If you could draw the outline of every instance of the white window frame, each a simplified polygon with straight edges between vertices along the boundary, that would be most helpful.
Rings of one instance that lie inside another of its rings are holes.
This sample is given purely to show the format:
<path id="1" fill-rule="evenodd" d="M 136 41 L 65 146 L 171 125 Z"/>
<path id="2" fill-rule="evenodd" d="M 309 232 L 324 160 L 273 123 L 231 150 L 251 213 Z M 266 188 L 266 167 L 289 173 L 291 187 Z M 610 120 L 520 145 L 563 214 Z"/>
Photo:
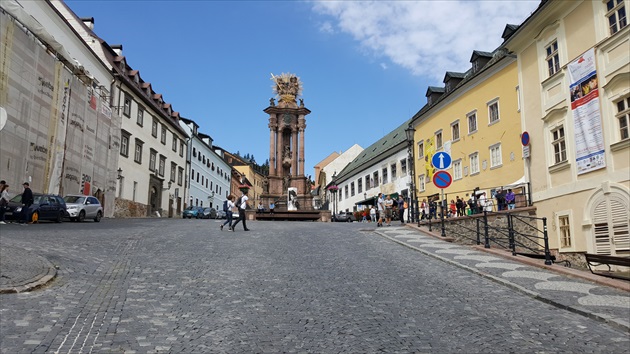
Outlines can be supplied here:
<path id="1" fill-rule="evenodd" d="M 131 135 L 125 132 L 124 131 L 121 135 L 121 137 L 120 154 L 126 157 L 128 157 L 129 153 L 129 143 Z"/>
<path id="2" fill-rule="evenodd" d="M 557 38 L 555 38 L 546 45 L 545 46 L 545 53 L 546 57 L 545 60 L 548 76 L 549 77 L 553 76 L 560 71 L 560 64 L 559 47 L 558 43 Z"/>
<path id="3" fill-rule="evenodd" d="M 436 150 L 439 150 L 443 148 L 443 142 L 444 144 L 442 129 L 441 129 L 435 132 L 435 140 Z"/>
<path id="4" fill-rule="evenodd" d="M 609 30 L 609 34 L 612 35 L 618 32 L 624 28 L 628 25 L 627 10 L 625 7 L 625 0 L 609 0 L 605 1 L 606 9 L 606 18 Z M 619 16 L 619 11 L 623 8 L 625 16 L 621 22 Z M 614 23 L 611 25 L 610 21 L 612 16 L 615 16 Z"/>
<path id="5" fill-rule="evenodd" d="M 166 140 L 167 134 L 166 135 L 167 129 L 167 128 L 165 124 L 161 124 L 161 139 L 160 139 L 162 144 L 164 145 L 166 144 Z"/>
<path id="6" fill-rule="evenodd" d="M 616 116 L 617 133 L 618 141 L 623 141 L 628 140 L 630 136 L 629 132 L 630 126 L 630 96 L 627 96 L 619 100 L 614 103 L 616 111 L 615 118 Z"/>
<path id="7" fill-rule="evenodd" d="M 551 140 L 551 149 L 553 165 L 557 165 L 568 161 L 568 157 L 566 139 L 566 132 L 564 128 L 564 124 L 558 124 L 557 126 L 550 130 Z M 559 133 L 556 138 L 555 133 L 562 131 L 562 137 Z"/>
<path id="8" fill-rule="evenodd" d="M 502 150 L 501 143 L 497 143 L 493 145 L 492 144 L 489 148 L 490 160 L 490 167 L 491 169 L 500 168 L 502 165 Z"/>
<path id="9" fill-rule="evenodd" d="M 470 167 L 470 175 L 472 176 L 480 173 L 479 158 L 479 152 L 475 152 L 469 155 Z"/>
<path id="10" fill-rule="evenodd" d="M 397 167 L 396 162 L 394 162 L 390 164 L 390 176 L 392 183 L 397 177 L 398 179 L 397 172 Z"/>
<path id="11" fill-rule="evenodd" d="M 157 120 L 154 116 L 152 119 L 152 136 L 156 138 L 157 138 L 158 134 L 159 125 Z"/>
<path id="12" fill-rule="evenodd" d="M 451 128 L 452 140 L 452 142 L 456 142 L 456 141 L 460 140 L 460 128 L 459 119 L 456 120 L 450 124 Z"/>
<path id="13" fill-rule="evenodd" d="M 488 115 L 488 124 L 489 126 L 497 123 L 500 121 L 500 115 L 499 98 L 495 98 L 487 103 Z M 492 107 L 493 107 L 496 106 L 496 119 L 493 120 L 493 115 L 492 111 L 493 111 Z"/>
<path id="14" fill-rule="evenodd" d="M 402 177 L 407 176 L 407 158 L 405 158 L 400 160 L 401 172 L 400 176 Z"/>
<path id="15" fill-rule="evenodd" d="M 355 184 L 356 183 L 352 182 L 350 184 L 350 196 L 353 197 L 355 196 Z"/>
<path id="16" fill-rule="evenodd" d="M 139 139 L 136 138 L 135 143 L 134 157 L 134 161 L 139 164 L 142 164 L 142 154 L 143 146 L 144 142 L 143 142 Z"/>
<path id="17" fill-rule="evenodd" d="M 460 180 L 463 178 L 462 175 L 462 159 L 458 159 L 458 160 L 453 161 L 453 179 L 456 180 Z"/>
<path id="18" fill-rule="evenodd" d="M 131 110 L 132 102 L 131 96 L 127 93 L 124 94 L 123 103 L 123 115 L 124 115 L 129 118 L 130 118 L 131 114 Z"/>
<path id="19" fill-rule="evenodd" d="M 570 210 L 564 210 L 555 213 L 555 225 L 557 225 L 558 248 L 560 252 L 574 251 L 574 235 L 572 221 L 571 223 L 572 217 Z M 564 230 L 567 230 L 569 234 L 568 237 L 569 244 L 567 246 L 565 243 Z M 566 218 L 568 222 L 566 225 L 561 222 L 562 218 Z"/>
<path id="20" fill-rule="evenodd" d="M 382 175 L 381 180 L 382 184 L 386 184 L 389 183 L 388 180 L 388 166 L 385 166 L 381 168 L 381 173 Z"/>
<path id="21" fill-rule="evenodd" d="M 423 160 L 424 158 L 424 140 L 422 140 L 417 143 L 418 152 L 417 157 L 418 160 Z"/>
<path id="22" fill-rule="evenodd" d="M 144 116 L 144 108 L 140 106 L 138 106 L 137 113 L 137 124 L 142 127 L 143 126 Z"/>
<path id="23" fill-rule="evenodd" d="M 418 176 L 418 188 L 420 192 L 422 192 L 426 191 L 426 182 L 425 175 L 423 174 Z"/>
<path id="24" fill-rule="evenodd" d="M 165 173 L 166 158 L 164 155 L 160 155 L 159 167 L 158 172 L 159 176 L 164 177 Z"/>
<path id="25" fill-rule="evenodd" d="M 153 149 L 151 149 L 150 152 L 149 169 L 150 171 L 154 171 L 156 170 L 157 156 L 157 151 Z"/>
<path id="26" fill-rule="evenodd" d="M 474 134 L 474 133 L 478 131 L 478 123 L 477 110 L 473 110 L 475 111 L 470 112 L 466 115 L 467 119 L 468 129 L 468 135 Z M 474 129 L 472 129 L 471 121 L 473 122 L 474 122 Z M 473 119 L 471 120 L 472 117 Z"/>

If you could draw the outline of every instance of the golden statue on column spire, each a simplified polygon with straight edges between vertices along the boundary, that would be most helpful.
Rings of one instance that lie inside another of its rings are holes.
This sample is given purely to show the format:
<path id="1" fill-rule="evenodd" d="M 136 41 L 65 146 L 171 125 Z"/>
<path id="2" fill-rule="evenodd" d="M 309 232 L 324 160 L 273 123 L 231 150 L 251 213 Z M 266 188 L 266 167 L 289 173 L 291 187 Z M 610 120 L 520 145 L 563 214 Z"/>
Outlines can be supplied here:
<path id="1" fill-rule="evenodd" d="M 296 104 L 296 99 L 302 92 L 302 83 L 299 78 L 295 75 L 290 73 L 283 73 L 276 76 L 272 72 L 271 78 L 274 82 L 273 91 L 277 96 L 279 100 L 279 103 L 292 104 Z"/>

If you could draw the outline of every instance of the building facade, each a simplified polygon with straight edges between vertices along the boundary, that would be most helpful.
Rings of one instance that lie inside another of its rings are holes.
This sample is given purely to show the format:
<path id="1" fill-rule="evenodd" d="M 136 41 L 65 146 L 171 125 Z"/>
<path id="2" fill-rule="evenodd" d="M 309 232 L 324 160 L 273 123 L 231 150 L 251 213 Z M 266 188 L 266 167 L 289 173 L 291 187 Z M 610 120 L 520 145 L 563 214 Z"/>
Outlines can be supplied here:
<path id="1" fill-rule="evenodd" d="M 118 133 L 120 126 L 120 117 L 109 108 L 110 86 L 113 76 L 106 64 L 85 45 L 81 37 L 50 1 L 3 1 L 0 5 L 0 31 L 3 43 L 0 49 L 0 108 L 7 117 L 6 124 L 0 129 L 0 177 L 13 186 L 11 193 L 20 193 L 22 182 L 29 181 L 33 191 L 64 195 L 71 194 L 91 195 L 100 199 L 106 216 L 113 215 Z"/>
<path id="2" fill-rule="evenodd" d="M 410 187 L 409 154 L 407 148 L 407 141 L 405 130 L 409 125 L 407 121 L 376 142 L 360 152 L 344 169 L 334 176 L 331 183 L 338 187 L 337 192 L 330 194 L 331 198 L 337 198 L 335 205 L 336 212 L 363 210 L 367 206 L 375 206 L 379 192 L 394 198 L 401 194 L 406 200 L 410 195 Z"/>
<path id="3" fill-rule="evenodd" d="M 518 56 L 519 85 L 522 96 L 521 114 L 523 129 L 530 133 L 531 139 L 528 167 L 537 214 L 548 218 L 550 247 L 568 256 L 573 253 L 591 253 L 630 256 L 629 210 L 630 206 L 630 141 L 628 135 L 628 123 L 630 111 L 630 31 L 626 16 L 630 3 L 623 0 L 604 1 L 543 1 L 538 8 L 508 39 L 504 45 Z"/>
<path id="4" fill-rule="evenodd" d="M 186 131 L 190 137 L 188 140 L 188 152 L 189 170 L 186 174 L 190 177 L 187 181 L 189 186 L 187 198 L 188 205 L 220 209 L 230 192 L 231 167 L 225 162 L 221 156 L 216 153 L 213 147 L 213 139 L 208 135 L 199 132 L 199 127 L 194 121 L 180 117 L 180 124 Z"/>
<path id="5" fill-rule="evenodd" d="M 466 194 L 485 192 L 489 199 L 500 188 L 514 188 L 516 193 L 523 193 L 524 167 L 520 138 L 521 130 L 518 102 L 518 78 L 516 57 L 498 49 L 493 53 L 474 51 L 471 57 L 471 68 L 464 73 L 446 72 L 444 80 L 444 87 L 429 87 L 426 94 L 428 103 L 411 119 L 414 130 L 416 184 L 419 200 L 439 201 L 441 197 L 441 189 L 434 185 L 432 181 L 435 170 L 432 164 L 433 155 L 438 152 L 447 152 L 451 157 L 451 166 L 446 170 L 452 176 L 452 184 L 444 190 L 444 199 L 449 203 L 459 197 L 467 200 Z"/>

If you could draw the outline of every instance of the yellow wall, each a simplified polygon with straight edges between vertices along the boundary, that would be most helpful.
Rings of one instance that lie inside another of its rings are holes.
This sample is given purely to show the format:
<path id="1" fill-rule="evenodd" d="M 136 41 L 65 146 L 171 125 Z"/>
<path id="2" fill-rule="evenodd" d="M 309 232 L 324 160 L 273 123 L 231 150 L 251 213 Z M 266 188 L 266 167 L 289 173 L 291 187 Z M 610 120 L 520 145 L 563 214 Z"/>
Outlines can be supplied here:
<path id="1" fill-rule="evenodd" d="M 452 140 L 451 123 L 459 119 L 460 140 L 452 142 L 451 155 L 453 161 L 462 160 L 462 178 L 453 182 L 445 191 L 449 201 L 458 195 L 462 198 L 476 187 L 488 191 L 493 188 L 513 183 L 524 176 L 524 166 L 522 156 L 522 146 L 520 141 L 521 125 L 517 97 L 518 76 L 516 60 L 507 57 L 502 61 L 514 61 L 480 82 L 478 77 L 464 87 L 472 87 L 462 95 L 455 92 L 450 96 L 459 96 L 450 102 L 439 104 L 444 106 L 414 122 L 417 159 L 417 143 L 423 141 L 427 149 L 430 140 L 434 139 L 436 131 L 442 129 L 443 142 Z M 502 166 L 494 168 L 490 168 L 490 146 L 501 142 Z M 499 121 L 490 126 L 487 102 L 499 98 Z M 468 135 L 468 126 L 467 113 L 477 110 L 477 131 Z M 429 181 L 424 192 L 417 186 L 420 200 L 441 191 Z M 471 176 L 469 155 L 475 152 L 479 153 L 479 173 Z M 426 173 L 425 162 L 416 160 L 415 171 L 417 178 Z M 464 175 L 464 167 L 468 167 L 468 176 Z M 453 167 L 447 171 L 453 176 Z M 487 162 L 487 167 L 483 169 L 483 161 Z M 494 65 L 506 65 L 501 62 Z"/>

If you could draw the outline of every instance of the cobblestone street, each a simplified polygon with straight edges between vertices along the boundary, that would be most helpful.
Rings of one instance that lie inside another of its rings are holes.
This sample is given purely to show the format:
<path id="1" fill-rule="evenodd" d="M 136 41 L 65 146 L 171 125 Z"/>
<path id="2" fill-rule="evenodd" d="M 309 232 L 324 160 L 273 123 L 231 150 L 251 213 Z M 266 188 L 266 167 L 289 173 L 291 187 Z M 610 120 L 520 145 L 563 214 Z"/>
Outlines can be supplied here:
<path id="1" fill-rule="evenodd" d="M 18 294 L 0 294 L 0 346 L 2 353 L 29 352 L 79 353 L 100 352 L 131 353 L 163 352 L 178 353 L 265 353 L 269 352 L 356 353 L 392 352 L 407 353 L 625 353 L 630 346 L 628 332 L 594 319 L 553 306 L 475 273 L 397 243 L 375 233 L 373 224 L 351 223 L 267 222 L 247 222 L 252 231 L 245 233 L 239 224 L 236 232 L 219 231 L 219 220 L 143 219 L 117 220 L 106 219 L 99 223 L 44 223 L 26 226 L 2 225 L 0 242 L 1 246 L 24 249 L 44 257 L 58 268 L 56 278 L 42 288 Z"/>

